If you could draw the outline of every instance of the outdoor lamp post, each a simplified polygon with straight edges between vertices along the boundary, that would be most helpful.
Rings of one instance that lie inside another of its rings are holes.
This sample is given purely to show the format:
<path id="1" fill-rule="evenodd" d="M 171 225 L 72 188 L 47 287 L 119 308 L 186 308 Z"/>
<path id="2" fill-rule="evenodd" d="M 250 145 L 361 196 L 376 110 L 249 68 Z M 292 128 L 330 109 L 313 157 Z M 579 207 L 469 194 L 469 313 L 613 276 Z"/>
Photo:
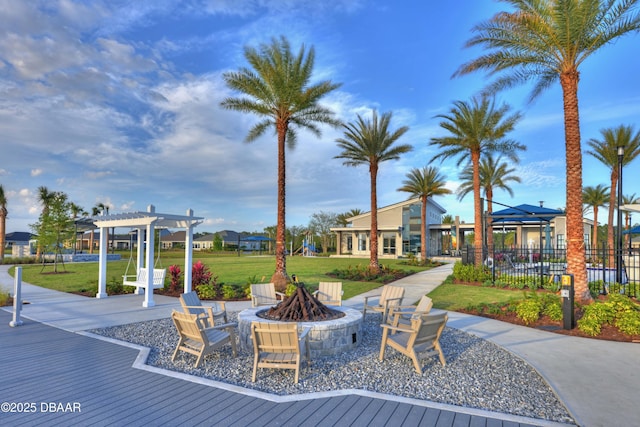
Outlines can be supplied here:
<path id="1" fill-rule="evenodd" d="M 622 226 L 622 213 L 620 206 L 622 198 L 623 174 L 623 168 L 624 146 L 619 146 L 617 150 L 618 158 L 618 176 L 617 199 L 617 230 L 616 261 L 616 282 L 620 285 L 622 282 Z"/>

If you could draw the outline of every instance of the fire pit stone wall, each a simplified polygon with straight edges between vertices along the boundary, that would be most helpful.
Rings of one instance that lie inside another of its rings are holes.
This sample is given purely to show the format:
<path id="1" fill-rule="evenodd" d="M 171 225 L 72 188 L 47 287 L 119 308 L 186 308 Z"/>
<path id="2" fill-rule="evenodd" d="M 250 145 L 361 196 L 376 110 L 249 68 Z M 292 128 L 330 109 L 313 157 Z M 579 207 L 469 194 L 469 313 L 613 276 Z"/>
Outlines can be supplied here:
<path id="1" fill-rule="evenodd" d="M 342 307 L 331 307 L 334 309 L 344 312 L 345 316 L 337 319 L 321 321 L 305 322 L 298 322 L 299 328 L 306 327 L 311 327 L 309 334 L 311 357 L 332 356 L 356 348 L 362 340 L 362 313 L 354 309 Z M 268 320 L 258 317 L 257 312 L 268 309 L 268 307 L 258 307 L 244 310 L 238 314 L 238 323 L 240 346 L 245 351 L 253 352 L 253 345 L 251 341 L 250 325 L 253 320 L 267 323 L 278 322 L 273 320 Z"/>

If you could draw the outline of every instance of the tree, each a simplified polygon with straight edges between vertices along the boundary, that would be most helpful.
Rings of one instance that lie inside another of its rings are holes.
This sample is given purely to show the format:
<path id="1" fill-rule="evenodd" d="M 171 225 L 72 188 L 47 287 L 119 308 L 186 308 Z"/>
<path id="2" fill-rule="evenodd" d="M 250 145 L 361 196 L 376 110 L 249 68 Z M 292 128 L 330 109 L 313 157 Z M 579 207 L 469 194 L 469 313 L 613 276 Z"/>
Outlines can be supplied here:
<path id="1" fill-rule="evenodd" d="M 622 158 L 622 163 L 623 167 L 635 159 L 640 153 L 640 131 L 634 134 L 632 126 L 624 126 L 622 125 L 616 128 L 609 128 L 601 130 L 602 139 L 591 138 L 586 144 L 591 148 L 587 153 L 597 159 L 610 170 L 610 187 L 608 216 L 607 239 L 607 244 L 610 249 L 614 248 L 614 212 L 616 205 L 619 174 L 618 173 L 618 147 L 624 148 L 624 154 Z M 611 261 L 613 261 L 613 254 L 611 254 Z"/>
<path id="2" fill-rule="evenodd" d="M 45 216 L 48 215 L 49 207 L 53 200 L 55 196 L 55 192 L 50 192 L 47 187 L 41 185 L 38 189 L 38 199 L 42 206 L 41 215 Z M 40 258 L 42 254 L 43 248 L 40 239 L 38 241 L 36 251 L 36 259 Z"/>
<path id="3" fill-rule="evenodd" d="M 222 251 L 223 249 L 223 240 L 220 234 L 216 232 L 213 236 L 212 245 L 214 251 Z"/>
<path id="4" fill-rule="evenodd" d="M 318 235 L 322 242 L 322 247 L 323 253 L 327 253 L 333 233 L 330 229 L 338 225 L 337 218 L 337 214 L 330 212 L 319 211 L 321 212 L 311 214 L 311 219 L 309 223 L 309 228 L 313 233 Z"/>
<path id="5" fill-rule="evenodd" d="M 559 79 L 563 96 L 566 155 L 567 249 L 567 272 L 574 275 L 576 297 L 579 302 L 588 303 L 592 301 L 587 282 L 582 213 L 582 159 L 578 101 L 579 66 L 591 55 L 619 37 L 638 30 L 640 26 L 640 16 L 633 11 L 638 0 L 548 0 L 544 1 L 502 0 L 515 8 L 513 12 L 502 12 L 473 28 L 475 35 L 467 43 L 468 47 L 484 47 L 488 52 L 460 67 L 453 76 L 458 76 L 482 70 L 499 77 L 485 90 L 491 93 L 531 81 L 535 83 L 530 99 L 534 99 Z"/>
<path id="6" fill-rule="evenodd" d="M 370 242 L 370 259 L 369 268 L 373 273 L 377 273 L 381 270 L 378 261 L 377 204 L 377 176 L 380 163 L 386 161 L 399 159 L 400 155 L 410 151 L 414 148 L 407 144 L 392 146 L 396 141 L 409 130 L 408 126 L 403 126 L 391 133 L 389 127 L 392 116 L 391 112 L 384 113 L 379 119 L 376 111 L 373 111 L 371 120 L 366 120 L 358 114 L 356 122 L 344 124 L 344 137 L 335 140 L 343 151 L 334 158 L 344 159 L 343 165 L 351 166 L 368 165 L 370 176 L 371 223 Z"/>
<path id="7" fill-rule="evenodd" d="M 87 212 L 79 205 L 75 203 L 71 202 L 70 205 L 70 212 L 74 221 L 80 216 L 86 216 Z M 77 246 L 77 230 L 78 229 L 74 230 L 74 236 L 73 240 L 74 252 L 78 249 Z"/>
<path id="8" fill-rule="evenodd" d="M 58 273 L 58 260 L 65 241 L 69 240 L 73 237 L 74 229 L 74 221 L 71 215 L 70 203 L 68 202 L 66 193 L 61 192 L 46 193 L 49 195 L 47 209 L 42 212 L 37 223 L 30 226 L 38 236 L 38 242 L 44 251 L 51 251 L 54 255 L 54 272 Z"/>
<path id="9" fill-rule="evenodd" d="M 474 231 L 475 263 L 479 266 L 483 262 L 481 189 L 480 172 L 480 159 L 482 155 L 489 155 L 493 153 L 503 154 L 516 163 L 518 159 L 516 152 L 520 150 L 525 150 L 526 147 L 506 137 L 508 133 L 512 131 L 521 117 L 520 113 L 508 115 L 510 108 L 506 103 L 499 107 L 495 105 L 495 100 L 485 97 L 474 97 L 470 102 L 456 101 L 448 114 L 435 116 L 444 120 L 439 123 L 443 129 L 449 132 L 448 136 L 431 138 L 430 144 L 438 147 L 440 151 L 431 161 L 438 159 L 442 160 L 453 157 L 458 157 L 457 167 L 468 161 L 472 166 L 474 205 Z"/>
<path id="10" fill-rule="evenodd" d="M 7 205 L 7 199 L 5 194 L 4 187 L 0 184 L 0 265 L 4 262 L 5 251 L 6 239 L 6 219 L 8 214 Z"/>
<path id="11" fill-rule="evenodd" d="M 598 237 L 598 211 L 600 207 L 605 206 L 609 197 L 609 192 L 603 183 L 594 187 L 590 186 L 583 188 L 583 203 L 591 209 L 593 210 L 594 218 L 594 225 L 592 243 L 592 251 L 595 251 L 597 247 Z"/>
<path id="12" fill-rule="evenodd" d="M 363 213 L 360 209 L 354 208 L 356 209 L 351 209 L 350 211 L 343 213 L 337 215 L 337 220 L 338 226 L 342 227 L 346 227 L 347 226 L 349 222 L 348 220 L 353 217 L 361 215 Z"/>
<path id="13" fill-rule="evenodd" d="M 296 238 L 301 235 L 303 234 L 306 229 L 306 227 L 299 225 L 297 226 L 292 226 L 288 229 L 290 237 L 291 245 L 292 245 L 291 254 L 292 255 L 294 254 L 298 247 L 296 242 Z"/>
<path id="14" fill-rule="evenodd" d="M 281 36 L 280 40 L 273 38 L 271 44 L 261 44 L 259 48 L 245 47 L 244 53 L 245 57 L 254 70 L 242 67 L 238 72 L 227 72 L 222 76 L 228 86 L 247 96 L 238 98 L 227 98 L 221 104 L 224 108 L 258 115 L 263 119 L 252 127 L 246 138 L 246 142 L 254 141 L 269 128 L 274 127 L 277 135 L 278 175 L 278 187 L 276 238 L 276 268 L 271 280 L 279 289 L 283 289 L 290 280 L 286 272 L 285 221 L 285 146 L 294 149 L 296 141 L 296 128 L 304 128 L 319 137 L 321 133 L 318 124 L 340 125 L 332 111 L 318 104 L 321 98 L 341 86 L 330 81 L 324 81 L 313 84 L 310 83 L 315 57 L 314 47 L 310 48 L 306 54 L 304 44 L 300 49 L 298 54 L 294 55 L 286 38 Z"/>
<path id="15" fill-rule="evenodd" d="M 403 181 L 403 186 L 397 189 L 399 191 L 408 192 L 413 197 L 419 197 L 421 201 L 421 248 L 422 262 L 426 262 L 429 257 L 429 247 L 426 234 L 427 228 L 427 210 L 428 198 L 439 195 L 451 194 L 450 190 L 446 188 L 446 177 L 440 174 L 436 167 L 428 166 L 421 169 L 417 168 L 413 168 L 407 175 L 407 179 Z"/>
<path id="16" fill-rule="evenodd" d="M 493 201 L 493 189 L 499 189 L 507 191 L 512 198 L 513 196 L 513 190 L 509 187 L 508 182 L 521 182 L 521 178 L 513 174 L 515 168 L 509 168 L 506 163 L 500 163 L 500 158 L 496 159 L 490 154 L 481 158 L 479 169 L 481 189 L 487 202 L 487 213 L 488 211 L 487 224 L 488 231 L 487 240 L 487 245 L 493 248 L 493 233 L 491 217 Z M 462 200 L 468 193 L 473 191 L 473 171 L 469 168 L 464 168 L 459 177 L 463 181 L 456 192 L 458 195 L 458 200 Z"/>

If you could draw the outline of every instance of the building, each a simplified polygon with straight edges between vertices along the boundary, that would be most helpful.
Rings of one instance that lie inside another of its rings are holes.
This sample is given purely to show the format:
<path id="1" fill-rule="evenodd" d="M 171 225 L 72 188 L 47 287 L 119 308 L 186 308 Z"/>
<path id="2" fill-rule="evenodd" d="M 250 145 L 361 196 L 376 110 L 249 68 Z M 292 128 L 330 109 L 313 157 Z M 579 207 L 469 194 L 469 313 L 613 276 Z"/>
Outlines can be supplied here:
<path id="1" fill-rule="evenodd" d="M 421 252 L 421 201 L 419 197 L 395 204 L 379 208 L 377 212 L 378 226 L 378 258 L 398 258 Z M 336 256 L 346 256 L 369 257 L 370 250 L 371 211 L 348 219 L 350 223 L 345 227 L 334 227 L 330 230 L 337 234 L 337 251 Z M 440 229 L 431 227 L 440 225 L 446 210 L 431 199 L 428 199 L 427 212 L 427 237 L 429 244 L 429 255 L 440 254 L 442 250 L 442 242 Z"/>

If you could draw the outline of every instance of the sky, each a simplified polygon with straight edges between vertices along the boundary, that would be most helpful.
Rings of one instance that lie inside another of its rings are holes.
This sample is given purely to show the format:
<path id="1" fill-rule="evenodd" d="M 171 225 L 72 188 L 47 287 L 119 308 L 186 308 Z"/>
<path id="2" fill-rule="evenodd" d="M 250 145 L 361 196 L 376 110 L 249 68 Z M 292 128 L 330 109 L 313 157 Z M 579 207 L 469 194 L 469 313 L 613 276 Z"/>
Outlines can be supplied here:
<path id="1" fill-rule="evenodd" d="M 464 63 L 477 57 L 483 51 L 464 47 L 473 26 L 506 9 L 506 4 L 488 0 L 459 0 L 455 8 L 446 2 L 371 0 L 142 0 L 136 1 L 0 0 L 0 181 L 8 200 L 7 232 L 29 231 L 41 211 L 36 189 L 41 186 L 68 194 L 69 199 L 89 212 L 100 202 L 110 207 L 110 213 L 145 211 L 151 203 L 159 213 L 184 214 L 189 209 L 204 220 L 195 232 L 227 230 L 257 232 L 276 224 L 277 182 L 276 136 L 270 130 L 252 144 L 243 141 L 258 117 L 221 108 L 220 101 L 235 94 L 223 83 L 223 73 L 245 67 L 244 47 L 269 43 L 273 37 L 285 36 L 296 53 L 302 45 L 315 48 L 314 82 L 328 80 L 342 85 L 320 101 L 346 123 L 354 121 L 359 113 L 367 119 L 373 110 L 392 113 L 391 130 L 407 125 L 410 129 L 397 143 L 413 145 L 413 151 L 396 161 L 382 162 L 378 177 L 378 207 L 405 201 L 410 194 L 397 191 L 412 168 L 427 166 L 437 152 L 430 139 L 447 135 L 436 116 L 448 112 L 456 100 L 468 101 L 492 80 L 482 73 L 452 78 L 453 73 Z M 565 156 L 561 89 L 558 82 L 530 104 L 530 85 L 500 93 L 496 99 L 524 115 L 510 136 L 528 148 L 512 166 L 523 183 L 512 183 L 513 198 L 505 191 L 495 191 L 494 201 L 508 205 L 544 203 L 545 208 L 565 207 Z M 370 183 L 368 167 L 343 166 L 336 141 L 345 129 L 323 126 L 321 138 L 301 130 L 294 150 L 287 150 L 286 226 L 306 226 L 315 212 L 343 213 L 355 209 L 370 211 Z M 582 64 L 579 91 L 583 152 L 589 139 L 600 138 L 600 129 L 636 124 L 640 115 L 640 86 L 637 81 L 639 36 L 633 34 L 605 47 Z M 473 195 L 459 201 L 455 194 L 434 198 L 451 215 L 473 222 Z M 584 185 L 609 184 L 609 170 L 589 155 L 583 154 Z M 640 196 L 639 159 L 625 168 L 623 194 Z M 454 193 L 459 184 L 457 160 L 434 161 Z"/>

